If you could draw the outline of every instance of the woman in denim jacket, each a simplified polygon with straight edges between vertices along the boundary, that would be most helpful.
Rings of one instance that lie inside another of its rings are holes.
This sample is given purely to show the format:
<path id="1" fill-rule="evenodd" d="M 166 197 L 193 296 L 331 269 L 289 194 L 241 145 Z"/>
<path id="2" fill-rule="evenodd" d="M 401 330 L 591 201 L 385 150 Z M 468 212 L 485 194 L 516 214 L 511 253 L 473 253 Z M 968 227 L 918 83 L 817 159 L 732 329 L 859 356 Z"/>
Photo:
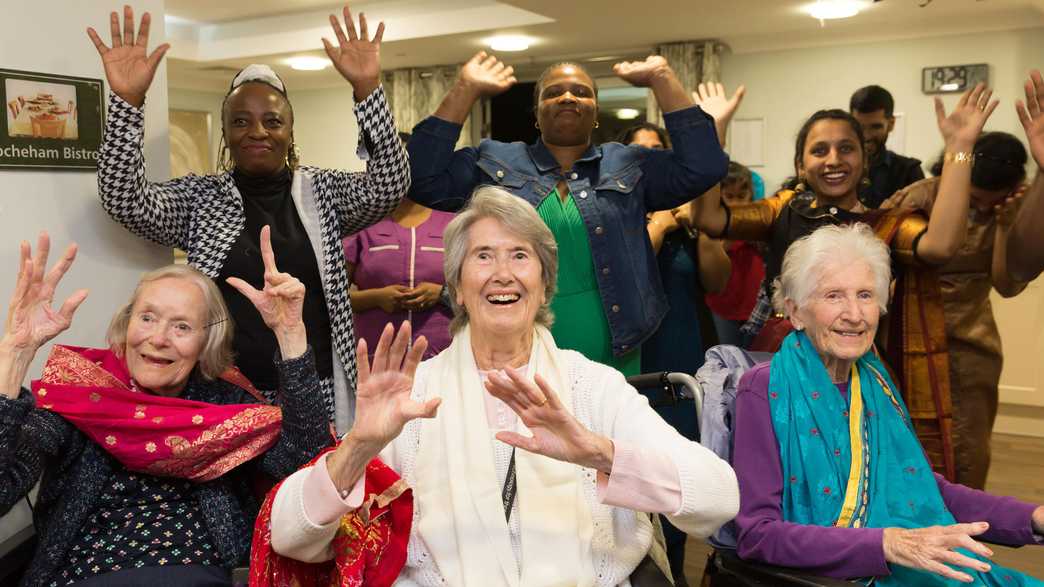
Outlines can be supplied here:
<path id="1" fill-rule="evenodd" d="M 615 75 L 636 86 L 651 88 L 661 110 L 675 150 L 658 151 L 615 143 L 592 145 L 592 131 L 597 125 L 597 87 L 591 76 L 577 63 L 555 63 L 540 76 L 535 88 L 535 106 L 540 138 L 532 145 L 484 140 L 476 147 L 453 150 L 464 122 L 477 99 L 502 93 L 516 82 L 512 69 L 482 51 L 463 66 L 457 81 L 434 114 L 417 125 L 408 145 L 413 183 L 409 198 L 435 209 L 454 211 L 464 206 L 477 185 L 495 184 L 533 204 L 554 234 L 559 247 L 560 265 L 558 291 L 551 305 L 557 319 L 551 331 L 560 347 L 578 350 L 590 359 L 610 365 L 630 376 L 640 371 L 640 344 L 656 330 L 668 308 L 653 252 L 646 231 L 646 212 L 672 209 L 715 185 L 726 174 L 728 159 L 718 143 L 713 117 L 696 106 L 664 58 L 653 55 L 644 61 L 615 64 Z"/>

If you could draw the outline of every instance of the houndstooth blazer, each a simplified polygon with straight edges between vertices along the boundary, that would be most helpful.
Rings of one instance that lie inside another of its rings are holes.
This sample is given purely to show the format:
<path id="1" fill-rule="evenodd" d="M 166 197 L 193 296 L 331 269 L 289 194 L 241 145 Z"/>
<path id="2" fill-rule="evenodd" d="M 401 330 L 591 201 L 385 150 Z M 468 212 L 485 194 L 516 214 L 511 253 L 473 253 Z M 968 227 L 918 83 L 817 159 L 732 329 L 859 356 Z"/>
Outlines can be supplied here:
<path id="1" fill-rule="evenodd" d="M 338 431 L 346 427 L 352 418 L 356 370 L 352 314 L 341 238 L 376 223 L 396 207 L 410 186 L 410 173 L 406 153 L 399 140 L 382 87 L 353 107 L 360 129 L 360 156 L 368 161 L 365 173 L 303 167 L 296 169 L 291 193 L 317 257 L 332 325 Z M 168 247 L 177 247 L 187 252 L 188 263 L 213 279 L 218 276 L 229 251 L 246 224 L 242 200 L 230 173 L 199 176 L 192 174 L 160 183 L 147 182 L 143 152 L 144 136 L 144 112 L 111 93 L 104 138 L 99 152 L 98 187 L 103 207 L 112 218 L 138 236 Z"/>

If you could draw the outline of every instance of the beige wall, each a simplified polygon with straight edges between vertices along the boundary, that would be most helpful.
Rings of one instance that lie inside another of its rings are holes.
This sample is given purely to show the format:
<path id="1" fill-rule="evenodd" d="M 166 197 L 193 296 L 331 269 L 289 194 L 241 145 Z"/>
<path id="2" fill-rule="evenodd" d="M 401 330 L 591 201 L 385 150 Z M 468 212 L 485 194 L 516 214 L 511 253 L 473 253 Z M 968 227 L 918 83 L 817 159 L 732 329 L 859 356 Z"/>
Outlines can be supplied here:
<path id="1" fill-rule="evenodd" d="M 753 168 L 764 176 L 769 190 L 793 173 L 793 141 L 801 123 L 816 109 L 834 107 L 847 109 L 849 97 L 856 88 L 873 83 L 887 87 L 896 99 L 896 111 L 905 114 L 905 153 L 928 163 L 936 158 L 942 146 L 933 111 L 931 97 L 920 92 L 921 67 L 985 62 L 990 65 L 990 80 L 1001 103 L 986 128 L 1010 132 L 1022 138 L 1023 133 L 1014 112 L 1013 101 L 1022 96 L 1022 82 L 1031 67 L 1044 68 L 1044 28 L 1016 31 L 954 36 L 773 52 L 724 55 L 722 64 L 723 80 L 730 90 L 743 82 L 749 91 L 738 117 L 763 117 L 765 121 L 765 165 Z M 1006 363 L 1001 380 L 1001 408 L 996 430 L 1044 437 L 1044 318 L 1044 287 L 1037 281 L 1016 299 L 1003 300 L 994 294 L 994 311 L 1002 336 Z M 949 110 L 958 98 L 947 94 L 943 101 Z"/>

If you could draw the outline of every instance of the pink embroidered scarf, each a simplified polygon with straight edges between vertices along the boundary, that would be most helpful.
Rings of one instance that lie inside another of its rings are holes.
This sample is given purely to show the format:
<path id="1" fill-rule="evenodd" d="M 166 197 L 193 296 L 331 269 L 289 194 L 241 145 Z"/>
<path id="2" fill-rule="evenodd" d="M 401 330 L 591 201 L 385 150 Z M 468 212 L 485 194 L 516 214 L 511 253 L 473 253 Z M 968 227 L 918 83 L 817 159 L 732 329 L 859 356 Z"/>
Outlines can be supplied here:
<path id="1" fill-rule="evenodd" d="M 213 480 L 235 467 L 264 453 L 277 440 L 281 426 L 281 411 L 278 407 L 262 404 L 222 405 L 155 395 L 134 389 L 125 361 L 109 350 L 55 345 L 45 366 L 42 378 L 31 383 L 37 407 L 55 412 L 70 422 L 129 469 L 154 475 L 184 478 L 197 482 Z M 244 376 L 233 366 L 220 377 L 257 397 L 263 399 Z"/>

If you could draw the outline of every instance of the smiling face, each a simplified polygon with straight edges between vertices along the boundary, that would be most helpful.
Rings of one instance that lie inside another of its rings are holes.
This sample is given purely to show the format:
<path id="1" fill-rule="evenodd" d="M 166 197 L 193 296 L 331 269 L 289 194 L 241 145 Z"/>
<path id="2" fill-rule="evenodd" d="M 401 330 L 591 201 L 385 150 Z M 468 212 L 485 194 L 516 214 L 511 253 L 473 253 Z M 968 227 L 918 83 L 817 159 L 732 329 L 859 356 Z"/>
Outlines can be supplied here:
<path id="1" fill-rule="evenodd" d="M 799 176 L 804 177 L 807 186 L 820 198 L 828 199 L 847 209 L 857 202 L 857 189 L 864 172 L 864 153 L 858 136 L 848 121 L 836 119 L 823 119 L 814 123 L 808 133 L 797 170 Z"/>
<path id="2" fill-rule="evenodd" d="M 852 114 L 859 122 L 864 134 L 864 143 L 868 157 L 872 158 L 884 149 L 889 135 L 895 124 L 895 118 L 886 116 L 885 111 L 883 109 L 868 113 L 853 111 Z"/>
<path id="3" fill-rule="evenodd" d="M 543 140 L 546 144 L 558 146 L 576 146 L 589 144 L 597 116 L 597 100 L 594 81 L 586 72 L 572 64 L 564 64 L 551 70 L 542 80 L 537 106 L 537 119 Z"/>
<path id="4" fill-rule="evenodd" d="M 185 279 L 163 278 L 143 284 L 132 307 L 126 335 L 125 355 L 130 375 L 138 385 L 159 395 L 176 396 L 182 391 L 198 361 L 206 341 L 205 314 L 206 303 L 202 290 L 195 284 Z"/>
<path id="5" fill-rule="evenodd" d="M 473 337 L 490 340 L 528 334 L 533 329 L 538 310 L 545 302 L 545 285 L 542 275 L 542 265 L 532 245 L 510 232 L 495 218 L 484 218 L 475 222 L 468 231 L 468 247 L 461 271 L 460 283 L 456 293 L 456 302 L 466 308 Z"/>
<path id="6" fill-rule="evenodd" d="M 286 98 L 272 87 L 264 83 L 248 82 L 235 89 L 227 99 L 223 116 L 223 129 L 225 140 L 236 168 L 252 176 L 269 176 L 280 172 L 286 165 L 292 137 L 292 113 Z"/>
<path id="7" fill-rule="evenodd" d="M 819 284 L 800 308 L 793 300 L 786 300 L 787 312 L 796 329 L 804 329 L 834 378 L 847 376 L 847 370 L 851 364 L 867 352 L 874 340 L 881 312 L 880 304 L 875 287 L 875 277 L 870 265 L 863 261 L 844 263 L 834 261 L 820 270 Z"/>

